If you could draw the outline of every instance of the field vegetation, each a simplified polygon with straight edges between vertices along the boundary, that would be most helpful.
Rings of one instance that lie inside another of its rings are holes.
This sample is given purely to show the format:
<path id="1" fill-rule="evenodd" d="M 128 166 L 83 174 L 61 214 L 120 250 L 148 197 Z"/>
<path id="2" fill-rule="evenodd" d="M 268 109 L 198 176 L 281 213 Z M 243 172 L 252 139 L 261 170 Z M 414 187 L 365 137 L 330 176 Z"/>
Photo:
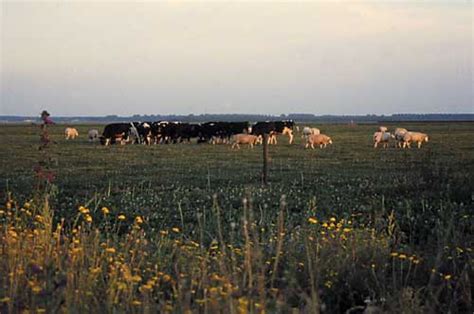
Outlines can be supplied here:
<path id="1" fill-rule="evenodd" d="M 330 124 L 317 126 L 335 142 L 326 149 L 305 150 L 298 132 L 292 146 L 281 136 L 278 146 L 270 146 L 269 186 L 261 185 L 262 148 L 231 150 L 229 145 L 192 144 L 103 146 L 87 142 L 87 129 L 102 126 L 78 125 L 79 139 L 66 141 L 63 135 L 64 125 L 52 125 L 48 130 L 55 143 L 39 151 L 39 127 L 32 125 L 5 125 L 0 128 L 0 192 L 3 199 L 0 209 L 0 312 L 58 312 L 243 313 L 356 313 L 374 311 L 393 313 L 472 313 L 473 234 L 474 166 L 473 123 L 403 123 L 387 126 L 391 129 L 397 126 L 428 133 L 431 140 L 420 149 L 373 149 L 372 135 L 378 126 Z"/>

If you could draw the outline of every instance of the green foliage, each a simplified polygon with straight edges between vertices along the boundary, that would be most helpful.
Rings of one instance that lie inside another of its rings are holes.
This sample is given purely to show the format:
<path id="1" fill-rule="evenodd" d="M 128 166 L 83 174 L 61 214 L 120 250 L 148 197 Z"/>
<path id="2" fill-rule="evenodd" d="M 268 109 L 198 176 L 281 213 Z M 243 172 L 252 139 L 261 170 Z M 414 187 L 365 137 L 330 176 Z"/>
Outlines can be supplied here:
<path id="1" fill-rule="evenodd" d="M 419 150 L 373 149 L 370 141 L 375 125 L 325 125 L 319 128 L 333 138 L 334 144 L 323 150 L 304 150 L 299 133 L 295 136 L 296 144 L 289 146 L 285 138 L 279 138 L 279 145 L 270 147 L 270 185 L 263 188 L 260 183 L 261 147 L 232 151 L 228 145 L 187 144 L 146 146 L 137 145 L 104 147 L 85 140 L 89 125 L 77 126 L 81 137 L 73 141 L 65 141 L 62 134 L 64 126 L 50 126 L 49 135 L 56 143 L 38 152 L 38 126 L 5 126 L 0 129 L 0 136 L 4 149 L 0 151 L 0 191 L 5 192 L 5 203 L 0 219 L 2 225 L 0 283 L 9 294 L 0 294 L 0 299 L 14 295 L 7 276 L 17 258 L 10 234 L 12 225 L 26 234 L 36 234 L 42 248 L 59 255 L 63 252 L 65 260 L 39 260 L 34 245 L 19 265 L 40 264 L 43 270 L 33 278 L 27 271 L 23 283 L 32 289 L 41 280 L 42 290 L 51 292 L 73 271 L 85 306 L 77 310 L 108 309 L 129 310 L 136 299 L 154 309 L 163 310 L 170 305 L 176 312 L 199 307 L 201 300 L 208 298 L 207 309 L 244 308 L 257 312 L 262 308 L 286 311 L 295 308 L 306 310 L 325 308 L 330 312 L 342 312 L 358 306 L 365 306 L 365 301 L 391 312 L 450 311 L 472 311 L 469 291 L 472 269 L 473 221 L 472 216 L 474 183 L 471 175 L 474 169 L 472 139 L 474 125 L 470 123 L 403 124 L 403 127 L 428 133 L 431 140 Z M 160 285 L 152 299 L 136 289 L 125 294 L 119 283 L 133 283 L 132 277 L 123 279 L 116 272 L 124 267 L 133 268 L 130 276 L 137 272 L 145 282 L 168 274 L 174 284 Z M 33 171 L 39 160 L 54 176 L 53 185 L 47 186 L 48 204 L 44 206 L 44 193 L 37 193 L 38 181 Z M 80 243 L 85 243 L 82 264 L 70 264 L 71 242 L 79 236 L 83 237 Z M 121 253 L 120 267 L 110 272 L 102 243 Z M 228 299 L 211 300 L 208 290 L 214 287 L 224 294 L 226 282 L 238 288 Z M 12 310 L 30 306 L 34 293 L 15 303 L 7 302 L 2 306 Z M 66 242 L 54 248 L 54 235 L 58 224 Z M 61 300 L 53 299 L 41 305 L 55 311 Z M 98 272 L 108 274 L 88 285 L 91 273 Z M 88 209 L 92 225 L 86 222 L 86 214 L 77 212 L 80 205 Z M 198 281 L 198 289 L 191 281 L 179 280 L 181 272 Z M 32 198 L 38 212 L 21 207 Z M 139 230 L 133 228 L 137 215 L 144 220 Z M 130 250 L 148 253 L 137 261 Z M 89 293 L 109 293 L 108 298 L 92 297 Z M 67 294 L 67 307 L 73 306 L 75 298 Z M 213 274 L 226 278 L 216 282 L 211 279 Z M 327 230 L 331 223 L 330 217 L 336 219 L 334 228 Z M 147 262 L 155 267 L 151 273 L 146 267 Z M 113 302 L 127 299 L 122 307 Z M 106 206 L 111 214 L 105 215 L 101 209 Z M 140 239 L 140 244 L 131 244 L 130 239 Z M 189 296 L 190 290 L 196 290 L 199 295 Z M 308 222 L 309 217 L 318 220 L 316 224 Z M 124 213 L 125 220 L 117 220 Z"/>

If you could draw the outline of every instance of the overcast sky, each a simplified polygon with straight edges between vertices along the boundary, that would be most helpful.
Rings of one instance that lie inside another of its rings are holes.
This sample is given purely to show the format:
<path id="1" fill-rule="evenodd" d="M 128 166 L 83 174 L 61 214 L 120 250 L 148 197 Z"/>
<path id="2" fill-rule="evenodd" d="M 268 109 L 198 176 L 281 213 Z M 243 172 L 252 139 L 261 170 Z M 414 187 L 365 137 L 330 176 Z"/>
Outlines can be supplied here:
<path id="1" fill-rule="evenodd" d="M 43 108 L 55 115 L 248 113 L 271 114 L 294 113 L 332 114 L 473 112 L 473 6 L 471 1 L 449 1 L 444 2 L 424 1 L 408 2 L 355 1 L 297 3 L 201 2 L 135 2 L 87 1 L 36 2 L 1 1 L 1 95 L 0 114 L 17 115 L 37 115 Z"/>

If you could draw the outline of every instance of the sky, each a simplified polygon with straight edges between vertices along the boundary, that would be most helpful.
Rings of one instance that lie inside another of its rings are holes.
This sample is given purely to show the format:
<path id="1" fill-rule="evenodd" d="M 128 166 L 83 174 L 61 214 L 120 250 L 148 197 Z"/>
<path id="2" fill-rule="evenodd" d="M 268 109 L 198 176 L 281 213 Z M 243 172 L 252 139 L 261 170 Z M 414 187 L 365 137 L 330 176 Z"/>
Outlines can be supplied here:
<path id="1" fill-rule="evenodd" d="M 273 2 L 201 2 L 195 1 L 147 2 L 105 1 L 1 1 L 0 30 L 0 115 L 38 115 L 44 108 L 54 115 L 98 115 L 235 113 L 264 114 L 310 113 L 317 114 L 474 113 L 473 94 L 473 5 L 471 1 L 337 1 L 277 3 Z"/>

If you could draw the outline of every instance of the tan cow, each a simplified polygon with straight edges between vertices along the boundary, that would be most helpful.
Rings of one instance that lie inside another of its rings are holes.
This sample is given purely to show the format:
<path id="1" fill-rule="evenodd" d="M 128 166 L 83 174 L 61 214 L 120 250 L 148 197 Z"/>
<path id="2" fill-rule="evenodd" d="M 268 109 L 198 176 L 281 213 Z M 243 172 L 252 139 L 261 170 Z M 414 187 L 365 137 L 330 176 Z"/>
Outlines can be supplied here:
<path id="1" fill-rule="evenodd" d="M 408 131 L 407 129 L 403 128 L 396 128 L 394 133 L 393 135 L 396 141 L 396 147 L 401 148 L 402 148 L 403 142 L 403 138 Z"/>
<path id="2" fill-rule="evenodd" d="M 383 148 L 387 148 L 389 144 L 390 138 L 392 137 L 390 133 L 385 131 L 383 132 L 375 132 L 373 136 L 374 144 L 374 148 L 377 148 L 378 144 L 383 144 Z"/>
<path id="3" fill-rule="evenodd" d="M 332 144 L 333 143 L 331 138 L 328 136 L 324 134 L 317 134 L 315 135 L 311 135 L 307 137 L 305 148 L 312 147 L 310 148 L 314 149 L 314 145 L 319 145 L 320 148 L 325 148 L 328 144 Z"/>
<path id="4" fill-rule="evenodd" d="M 379 132 L 387 132 L 388 130 L 388 128 L 384 126 L 380 126 L 379 128 Z"/>
<path id="5" fill-rule="evenodd" d="M 251 149 L 254 145 L 263 143 L 262 142 L 262 137 L 260 134 L 259 136 L 247 134 L 241 133 L 243 134 L 237 134 L 233 136 L 232 141 L 232 148 L 233 150 L 236 146 L 239 150 L 240 148 L 240 144 L 248 144 Z"/>
<path id="6" fill-rule="evenodd" d="M 73 139 L 74 139 L 79 136 L 77 129 L 68 127 L 68 128 L 65 129 L 65 136 L 66 140 Z"/>
<path id="7" fill-rule="evenodd" d="M 403 148 L 407 147 L 410 148 L 412 142 L 416 142 L 418 148 L 421 148 L 422 143 L 424 142 L 428 142 L 429 138 L 427 134 L 418 132 L 408 132 L 404 135 L 403 140 Z"/>

